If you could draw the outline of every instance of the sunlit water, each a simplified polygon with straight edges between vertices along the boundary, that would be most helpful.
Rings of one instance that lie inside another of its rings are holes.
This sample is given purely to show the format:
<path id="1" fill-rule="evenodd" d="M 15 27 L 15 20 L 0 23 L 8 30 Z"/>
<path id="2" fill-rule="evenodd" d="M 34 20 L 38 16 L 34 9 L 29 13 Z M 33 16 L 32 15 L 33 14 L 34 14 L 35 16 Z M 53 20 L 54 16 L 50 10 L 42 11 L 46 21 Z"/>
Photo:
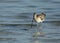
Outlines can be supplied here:
<path id="1" fill-rule="evenodd" d="M 0 0 L 0 43 L 60 43 L 60 0 Z M 34 22 L 32 27 L 31 29 L 31 24 L 33 16 L 33 14 L 34 12 L 39 13 L 44 12 L 46 15 L 46 20 L 42 23 L 39 24 L 39 26 L 36 26 L 36 23 Z"/>

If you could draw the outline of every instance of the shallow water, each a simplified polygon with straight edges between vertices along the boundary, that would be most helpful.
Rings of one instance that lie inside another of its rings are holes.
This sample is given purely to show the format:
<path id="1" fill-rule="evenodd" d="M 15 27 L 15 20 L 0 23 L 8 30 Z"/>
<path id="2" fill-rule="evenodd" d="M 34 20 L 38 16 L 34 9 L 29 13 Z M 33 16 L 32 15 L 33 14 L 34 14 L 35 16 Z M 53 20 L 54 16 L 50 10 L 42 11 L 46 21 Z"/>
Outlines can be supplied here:
<path id="1" fill-rule="evenodd" d="M 0 0 L 0 43 L 60 43 L 60 0 Z M 32 29 L 31 27 L 31 23 L 33 16 L 33 14 L 34 12 L 39 13 L 43 12 L 46 13 L 46 19 L 42 24 L 41 22 L 37 28 L 37 26 L 35 22 L 34 21 Z"/>

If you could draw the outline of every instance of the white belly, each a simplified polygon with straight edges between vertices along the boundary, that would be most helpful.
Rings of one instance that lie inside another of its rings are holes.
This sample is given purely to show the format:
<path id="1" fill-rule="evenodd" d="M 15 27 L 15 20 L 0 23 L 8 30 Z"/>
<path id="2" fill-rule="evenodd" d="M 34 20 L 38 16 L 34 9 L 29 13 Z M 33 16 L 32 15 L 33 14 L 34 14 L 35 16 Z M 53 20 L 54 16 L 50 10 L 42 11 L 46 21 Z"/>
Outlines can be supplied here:
<path id="1" fill-rule="evenodd" d="M 35 19 L 37 23 L 43 22 L 44 20 L 39 19 L 41 18 L 36 18 L 38 19 Z"/>

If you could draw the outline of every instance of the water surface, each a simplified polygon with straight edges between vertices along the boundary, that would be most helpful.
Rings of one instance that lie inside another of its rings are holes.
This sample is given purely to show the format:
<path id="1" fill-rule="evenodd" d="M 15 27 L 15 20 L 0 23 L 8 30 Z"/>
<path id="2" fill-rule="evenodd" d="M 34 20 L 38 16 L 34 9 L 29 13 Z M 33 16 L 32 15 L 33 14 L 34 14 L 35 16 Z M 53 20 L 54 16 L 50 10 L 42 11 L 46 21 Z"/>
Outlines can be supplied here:
<path id="1" fill-rule="evenodd" d="M 60 0 L 0 0 L 0 43 L 60 43 Z M 33 26 L 31 29 L 31 24 L 33 16 L 33 14 L 34 12 L 39 13 L 43 12 L 46 13 L 46 19 L 42 24 L 41 22 L 37 28 L 37 26 L 35 22 L 34 21 Z"/>

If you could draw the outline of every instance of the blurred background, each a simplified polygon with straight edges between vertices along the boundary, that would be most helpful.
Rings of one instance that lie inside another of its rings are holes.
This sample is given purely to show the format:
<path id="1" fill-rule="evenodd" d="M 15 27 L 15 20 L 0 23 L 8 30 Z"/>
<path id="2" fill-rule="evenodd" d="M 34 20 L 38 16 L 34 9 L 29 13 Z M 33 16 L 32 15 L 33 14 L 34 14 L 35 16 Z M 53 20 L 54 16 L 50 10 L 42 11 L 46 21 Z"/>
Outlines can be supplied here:
<path id="1" fill-rule="evenodd" d="M 0 43 L 60 43 L 60 0 L 0 0 Z M 33 14 L 34 12 L 39 13 L 44 12 L 46 15 L 46 19 L 42 24 L 41 22 L 37 28 L 37 26 L 35 22 L 33 22 L 33 26 L 31 29 L 31 24 L 33 16 Z"/>

